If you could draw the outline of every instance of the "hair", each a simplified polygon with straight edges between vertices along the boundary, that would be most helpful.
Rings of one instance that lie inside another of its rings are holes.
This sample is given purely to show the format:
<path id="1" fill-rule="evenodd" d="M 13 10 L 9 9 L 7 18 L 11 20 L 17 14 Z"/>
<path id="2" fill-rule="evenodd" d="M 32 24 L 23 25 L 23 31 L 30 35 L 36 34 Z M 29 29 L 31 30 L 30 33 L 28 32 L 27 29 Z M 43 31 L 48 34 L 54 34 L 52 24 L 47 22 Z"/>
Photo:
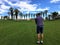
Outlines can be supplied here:
<path id="1" fill-rule="evenodd" d="M 42 13 L 37 13 L 36 16 L 40 16 L 41 14 Z"/>

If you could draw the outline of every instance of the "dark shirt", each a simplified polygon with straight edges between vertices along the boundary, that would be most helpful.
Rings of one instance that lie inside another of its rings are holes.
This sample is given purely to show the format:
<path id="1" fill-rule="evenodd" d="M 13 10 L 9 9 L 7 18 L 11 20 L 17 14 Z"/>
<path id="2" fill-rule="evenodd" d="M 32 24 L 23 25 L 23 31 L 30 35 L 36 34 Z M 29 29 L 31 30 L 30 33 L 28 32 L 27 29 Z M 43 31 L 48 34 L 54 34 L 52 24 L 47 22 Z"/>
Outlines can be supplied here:
<path id="1" fill-rule="evenodd" d="M 39 17 L 36 17 L 35 22 L 37 26 L 43 26 L 43 18 L 41 16 L 37 16 Z"/>

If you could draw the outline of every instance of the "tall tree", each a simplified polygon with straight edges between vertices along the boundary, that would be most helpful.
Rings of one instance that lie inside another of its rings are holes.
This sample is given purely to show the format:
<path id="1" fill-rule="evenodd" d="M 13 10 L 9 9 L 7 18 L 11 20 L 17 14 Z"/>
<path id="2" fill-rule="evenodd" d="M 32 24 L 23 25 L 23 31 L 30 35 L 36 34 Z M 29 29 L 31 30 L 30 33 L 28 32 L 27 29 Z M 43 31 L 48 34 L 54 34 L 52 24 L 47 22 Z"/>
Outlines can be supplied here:
<path id="1" fill-rule="evenodd" d="M 33 15 L 31 12 L 31 18 L 32 20 Z"/>
<path id="2" fill-rule="evenodd" d="M 11 19 L 13 19 L 13 8 L 11 7 L 9 8 L 11 15 Z"/>
<path id="3" fill-rule="evenodd" d="M 19 11 L 20 10 L 16 9 L 15 8 L 14 13 L 15 11 L 16 21 L 18 16 Z"/>
<path id="4" fill-rule="evenodd" d="M 41 11 L 40 14 L 43 15 L 44 18 L 44 12 Z"/>
<path id="5" fill-rule="evenodd" d="M 44 12 L 42 12 L 44 18 L 45 15 Z"/>
<path id="6" fill-rule="evenodd" d="M 48 15 L 49 21 L 51 16 L 52 15 Z"/>
<path id="7" fill-rule="evenodd" d="M 30 16 L 31 14 L 29 13 L 28 15 L 30 20 Z"/>
<path id="8" fill-rule="evenodd" d="M 23 13 L 21 12 L 19 12 L 19 14 L 22 20 Z"/>
<path id="9" fill-rule="evenodd" d="M 24 20 L 25 18 L 26 14 L 25 16 L 24 14 Z"/>
<path id="10" fill-rule="evenodd" d="M 53 12 L 52 14 L 52 18 L 55 19 L 55 18 L 58 14 L 58 12 Z"/>
<path id="11" fill-rule="evenodd" d="M 35 14 L 33 14 L 34 19 L 35 18 Z"/>
<path id="12" fill-rule="evenodd" d="M 46 20 L 47 18 L 47 16 L 48 10 L 45 10 L 44 12 L 46 16 Z"/>
<path id="13" fill-rule="evenodd" d="M 11 13 L 10 12 L 6 13 L 10 16 Z M 9 18 L 10 20 L 10 17 Z"/>
<path id="14" fill-rule="evenodd" d="M 26 20 L 27 18 L 27 13 L 26 15 Z"/>

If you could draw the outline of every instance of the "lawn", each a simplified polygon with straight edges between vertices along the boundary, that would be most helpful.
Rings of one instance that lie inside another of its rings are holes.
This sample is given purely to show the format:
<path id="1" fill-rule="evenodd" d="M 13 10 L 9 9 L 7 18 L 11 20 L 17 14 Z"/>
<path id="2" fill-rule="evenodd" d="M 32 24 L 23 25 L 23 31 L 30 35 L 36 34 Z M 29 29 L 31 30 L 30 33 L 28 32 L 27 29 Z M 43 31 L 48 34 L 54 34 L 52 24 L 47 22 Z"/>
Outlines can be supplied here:
<path id="1" fill-rule="evenodd" d="M 37 36 L 36 31 L 36 26 L 34 21 L 33 20 L 29 21 L 13 21 L 9 20 L 11 21 L 7 20 L 0 20 L 0 45 L 37 45 L 36 42 L 37 41 L 36 34 Z M 57 20 L 53 21 L 44 21 L 44 44 L 42 45 L 60 45 L 60 20 Z"/>

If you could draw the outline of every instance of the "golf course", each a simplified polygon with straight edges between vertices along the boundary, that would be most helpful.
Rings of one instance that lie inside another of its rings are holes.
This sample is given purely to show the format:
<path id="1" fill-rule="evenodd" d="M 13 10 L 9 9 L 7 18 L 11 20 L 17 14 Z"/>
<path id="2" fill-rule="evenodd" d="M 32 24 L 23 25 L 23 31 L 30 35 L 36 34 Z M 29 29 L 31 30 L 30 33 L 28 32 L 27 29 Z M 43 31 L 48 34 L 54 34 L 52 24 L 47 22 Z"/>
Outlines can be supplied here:
<path id="1" fill-rule="evenodd" d="M 34 21 L 35 20 L 25 21 L 27 20 L 21 21 L 23 20 L 19 21 L 7 20 L 0 20 L 0 45 L 38 45 L 36 44 L 37 38 L 36 29 L 36 25 Z M 60 45 L 60 20 L 55 20 L 51 21 L 44 21 L 44 41 L 43 45 Z"/>

